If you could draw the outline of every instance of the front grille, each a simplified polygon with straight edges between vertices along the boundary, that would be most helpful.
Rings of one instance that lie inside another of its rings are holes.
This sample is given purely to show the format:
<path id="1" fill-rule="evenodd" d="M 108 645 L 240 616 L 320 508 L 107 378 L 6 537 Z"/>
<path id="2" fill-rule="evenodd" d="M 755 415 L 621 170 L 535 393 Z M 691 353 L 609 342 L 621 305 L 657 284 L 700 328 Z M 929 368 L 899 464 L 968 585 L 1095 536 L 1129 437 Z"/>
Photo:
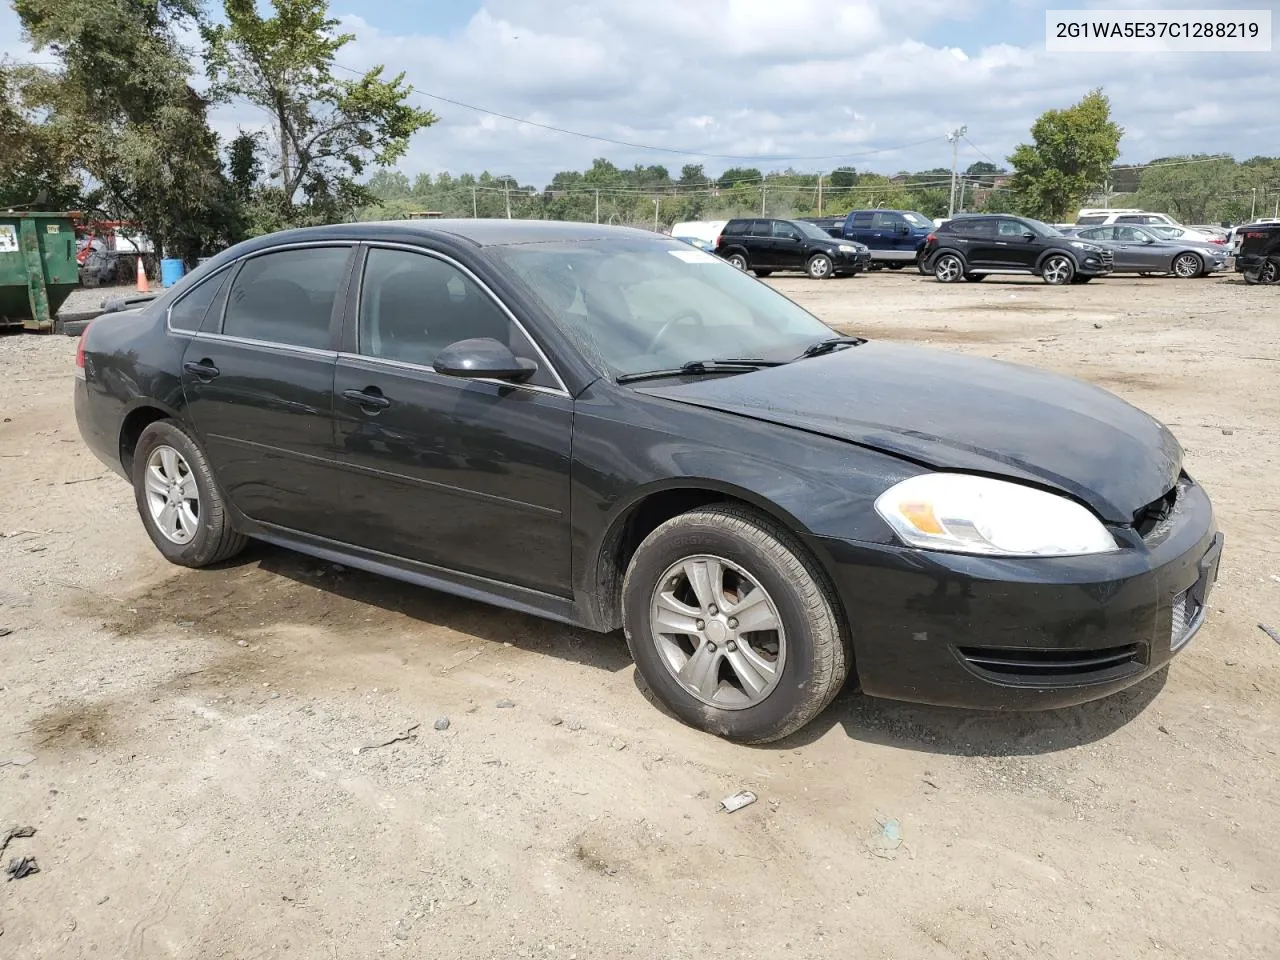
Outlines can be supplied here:
<path id="1" fill-rule="evenodd" d="M 965 664 L 974 672 L 986 679 L 1009 684 L 1044 686 L 1070 686 L 1108 681 L 1141 671 L 1144 660 L 1144 647 L 1138 643 L 1106 648 L 1086 649 L 1059 649 L 964 647 L 957 651 Z"/>
<path id="2" fill-rule="evenodd" d="M 1201 611 L 1201 606 L 1191 595 L 1191 590 L 1180 593 L 1173 599 L 1171 607 L 1171 632 L 1170 643 L 1171 651 L 1176 651 L 1190 639 L 1196 621 Z"/>

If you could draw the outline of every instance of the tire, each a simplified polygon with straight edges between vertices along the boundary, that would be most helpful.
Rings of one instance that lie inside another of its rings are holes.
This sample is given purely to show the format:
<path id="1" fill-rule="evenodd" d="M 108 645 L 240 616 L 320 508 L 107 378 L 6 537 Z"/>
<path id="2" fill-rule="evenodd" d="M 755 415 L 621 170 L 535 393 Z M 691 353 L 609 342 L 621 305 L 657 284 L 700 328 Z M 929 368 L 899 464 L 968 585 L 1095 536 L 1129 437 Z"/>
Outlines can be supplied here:
<path id="1" fill-rule="evenodd" d="M 1245 283 L 1251 285 L 1262 284 L 1266 285 L 1280 283 L 1280 258 L 1272 257 L 1267 259 L 1256 269 L 1252 270 L 1247 269 L 1241 272 Z"/>
<path id="2" fill-rule="evenodd" d="M 900 262 L 894 262 L 886 264 L 887 269 L 893 271 L 897 271 L 903 268 L 904 264 Z"/>
<path id="3" fill-rule="evenodd" d="M 932 268 L 929 262 L 926 258 L 921 257 L 917 259 L 916 264 L 918 271 L 921 275 L 929 275 L 933 273 Z"/>
<path id="4" fill-rule="evenodd" d="M 1051 254 L 1042 263 L 1040 272 L 1045 283 L 1052 285 L 1067 285 L 1075 275 L 1075 267 L 1070 258 L 1064 254 Z"/>
<path id="5" fill-rule="evenodd" d="M 756 269 L 752 271 L 757 278 L 765 278 L 769 276 L 774 272 L 770 269 Z"/>
<path id="6" fill-rule="evenodd" d="M 834 275 L 834 266 L 830 257 L 820 253 L 810 258 L 806 265 L 805 272 L 812 279 L 818 280 L 829 279 Z"/>
<path id="7" fill-rule="evenodd" d="M 943 253 L 934 257 L 932 264 L 934 276 L 941 283 L 953 283 L 958 281 L 962 278 L 965 271 L 963 262 L 958 255 L 951 253 Z"/>
<path id="8" fill-rule="evenodd" d="M 622 596 L 625 635 L 638 670 L 652 694 L 688 725 L 740 743 L 766 743 L 792 734 L 821 713 L 840 690 L 848 674 L 851 656 L 832 592 L 817 565 L 790 532 L 767 517 L 739 505 L 719 505 L 684 513 L 658 526 L 639 546 L 624 577 Z M 704 599 L 729 599 L 730 588 L 741 602 L 743 583 L 749 598 L 762 588 L 762 601 L 749 605 L 761 624 L 776 616 L 781 632 L 755 630 L 738 636 L 730 627 L 732 607 L 711 613 L 710 606 L 697 598 L 686 570 L 709 572 L 717 565 L 724 571 L 719 595 L 703 580 Z M 669 626 L 687 627 L 695 633 L 654 631 L 655 618 L 665 608 Z M 698 684 L 696 669 L 688 686 L 677 672 L 699 662 L 709 665 Z M 743 663 L 760 686 L 751 692 L 738 670 Z M 771 663 L 777 668 L 773 674 L 752 665 Z M 658 608 L 659 597 L 673 606 Z"/>
<path id="9" fill-rule="evenodd" d="M 133 456 L 132 475 L 136 504 L 146 530 L 159 551 L 170 561 L 181 566 L 198 568 L 225 561 L 243 550 L 249 541 L 233 529 L 221 495 L 204 454 L 192 439 L 173 420 L 161 420 L 146 426 L 139 439 Z M 166 499 L 192 490 L 192 484 L 196 496 L 183 498 L 181 506 L 162 516 L 174 517 L 175 535 L 165 532 L 153 508 L 157 497 Z M 167 495 L 160 490 L 166 474 L 173 480 Z"/>
<path id="10" fill-rule="evenodd" d="M 749 265 L 745 255 L 739 252 L 735 252 L 726 257 L 727 262 L 738 270 L 746 271 Z"/>
<path id="11" fill-rule="evenodd" d="M 1180 279 L 1190 279 L 1198 276 L 1205 272 L 1205 264 L 1202 258 L 1195 253 L 1185 252 L 1176 256 L 1171 263 L 1171 274 Z"/>
<path id="12" fill-rule="evenodd" d="M 964 273 L 963 278 L 966 282 L 975 283 L 983 281 L 986 276 L 985 274 L 975 273 Z"/>

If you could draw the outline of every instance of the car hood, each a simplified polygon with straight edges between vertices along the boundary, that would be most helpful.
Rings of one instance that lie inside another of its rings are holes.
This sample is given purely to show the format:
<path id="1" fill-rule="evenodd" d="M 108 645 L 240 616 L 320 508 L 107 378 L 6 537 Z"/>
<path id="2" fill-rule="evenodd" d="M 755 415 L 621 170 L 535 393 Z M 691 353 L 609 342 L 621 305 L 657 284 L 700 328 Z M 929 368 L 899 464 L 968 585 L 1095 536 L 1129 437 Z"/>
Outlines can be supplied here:
<path id="1" fill-rule="evenodd" d="M 1049 486 L 1089 505 L 1103 520 L 1129 524 L 1139 510 L 1172 489 L 1181 470 L 1182 450 L 1170 431 L 1155 419 L 1108 392 L 1081 381 L 999 361 L 889 343 L 871 342 L 822 356 L 746 374 L 638 389 L 651 395 L 806 430 L 906 458 L 934 469 L 967 471 Z"/>

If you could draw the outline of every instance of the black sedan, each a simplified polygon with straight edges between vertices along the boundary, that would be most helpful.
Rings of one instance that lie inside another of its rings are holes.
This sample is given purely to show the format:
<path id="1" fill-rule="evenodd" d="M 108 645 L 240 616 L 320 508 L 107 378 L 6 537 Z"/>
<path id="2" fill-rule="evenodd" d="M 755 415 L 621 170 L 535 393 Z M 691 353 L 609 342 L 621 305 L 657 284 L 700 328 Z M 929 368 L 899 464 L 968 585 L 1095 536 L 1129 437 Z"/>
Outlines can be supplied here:
<path id="1" fill-rule="evenodd" d="M 1018 366 L 840 335 L 771 288 L 688 244 L 644 232 L 592 225 L 474 220 L 343 225 L 286 232 L 249 241 L 211 259 L 151 304 L 94 321 L 81 338 L 74 405 L 85 442 L 133 485 L 141 520 L 158 549 L 173 562 L 197 568 L 229 559 L 254 537 L 330 560 L 603 632 L 623 628 L 639 671 L 657 696 L 687 723 L 736 740 L 761 743 L 788 735 L 818 715 L 852 675 L 873 696 L 987 708 L 1043 708 L 1077 703 L 1118 690 L 1163 667 L 1200 627 L 1222 547 L 1208 496 L 1182 469 L 1182 449 L 1162 424 L 1099 388 Z"/>

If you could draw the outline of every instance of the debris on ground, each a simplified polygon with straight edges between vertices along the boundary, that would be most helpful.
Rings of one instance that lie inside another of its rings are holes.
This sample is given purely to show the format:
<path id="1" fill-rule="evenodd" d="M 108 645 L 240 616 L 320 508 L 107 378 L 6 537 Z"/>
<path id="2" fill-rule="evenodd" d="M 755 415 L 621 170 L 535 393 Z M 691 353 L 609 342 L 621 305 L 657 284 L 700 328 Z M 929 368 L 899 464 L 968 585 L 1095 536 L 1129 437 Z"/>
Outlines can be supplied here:
<path id="1" fill-rule="evenodd" d="M 376 743 L 364 745 L 356 748 L 353 752 L 358 755 L 368 751 L 392 745 L 398 743 L 410 740 L 416 740 L 417 735 L 416 732 L 422 724 L 416 723 L 410 726 L 403 732 L 387 740 Z"/>
<path id="2" fill-rule="evenodd" d="M 0 637 L 4 637 L 9 635 L 13 633 L 12 628 L 6 627 L 0 627 Z"/>
<path id="3" fill-rule="evenodd" d="M 904 845 L 902 829 L 900 821 L 895 818 L 882 819 L 877 818 L 877 827 L 872 833 L 868 841 L 868 847 L 875 856 L 885 859 L 895 859 L 899 851 Z"/>
<path id="4" fill-rule="evenodd" d="M 449 729 L 450 725 L 450 719 L 445 716 L 437 718 L 434 724 L 434 729 L 437 731 L 444 731 Z"/>
<path id="5" fill-rule="evenodd" d="M 1264 623 L 1258 623 L 1258 627 L 1272 639 L 1277 643 L 1280 644 L 1280 631 Z"/>
<path id="6" fill-rule="evenodd" d="M 6 869 L 8 880 L 22 879 L 32 874 L 41 872 L 35 857 L 31 856 L 12 859 Z"/>
<path id="7" fill-rule="evenodd" d="M 509 699 L 503 698 L 496 703 L 496 707 L 499 709 L 507 709 L 514 708 L 516 704 Z"/>
<path id="8" fill-rule="evenodd" d="M 744 790 L 723 799 L 720 803 L 721 808 L 727 813 L 731 813 L 757 802 L 757 796 L 751 791 Z"/>
<path id="9" fill-rule="evenodd" d="M 36 758 L 32 755 L 28 754 L 17 754 L 6 758 L 0 758 L 0 767 L 7 765 L 26 766 L 33 762 Z"/>
<path id="10" fill-rule="evenodd" d="M 617 751 L 621 751 L 627 748 L 627 742 L 619 737 L 614 737 L 609 744 L 611 748 Z"/>
<path id="11" fill-rule="evenodd" d="M 12 839 L 29 838 L 35 835 L 36 831 L 34 827 L 28 826 L 14 827 L 7 831 L 2 841 L 0 841 L 0 854 L 3 854 Z"/>

